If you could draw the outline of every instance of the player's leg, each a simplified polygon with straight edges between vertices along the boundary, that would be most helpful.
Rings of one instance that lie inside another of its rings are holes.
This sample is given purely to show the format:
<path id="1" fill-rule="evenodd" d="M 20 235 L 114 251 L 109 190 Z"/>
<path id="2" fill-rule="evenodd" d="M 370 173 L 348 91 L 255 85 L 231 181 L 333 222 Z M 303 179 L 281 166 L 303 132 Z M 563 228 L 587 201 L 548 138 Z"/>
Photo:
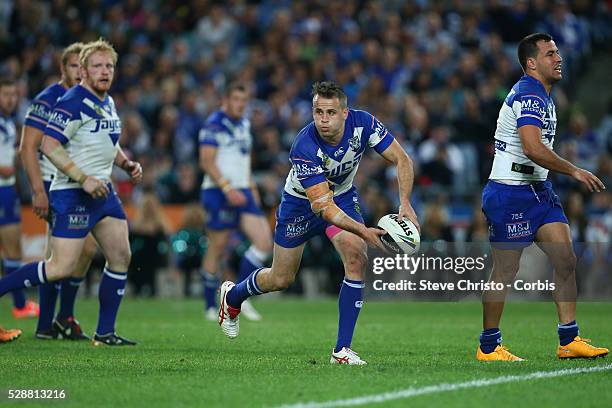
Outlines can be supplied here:
<path id="1" fill-rule="evenodd" d="M 34 286 L 49 282 L 53 282 L 64 278 L 70 275 L 75 268 L 79 256 L 82 250 L 84 243 L 84 238 L 67 238 L 54 236 L 51 241 L 51 245 L 53 249 L 53 256 L 47 261 L 33 262 L 22 266 L 16 271 L 0 280 L 0 297 L 13 290 Z"/>
<path id="2" fill-rule="evenodd" d="M 240 220 L 241 228 L 251 244 L 245 253 L 241 261 L 237 280 L 237 284 L 243 281 L 255 270 L 262 267 L 271 254 L 272 250 L 272 233 L 268 221 L 262 214 L 243 213 Z M 251 320 L 261 320 L 261 316 L 254 308 L 250 302 L 247 301 L 242 304 L 242 312 L 244 316 Z"/>
<path id="3" fill-rule="evenodd" d="M 331 225 L 326 231 L 343 262 L 345 274 L 338 300 L 339 318 L 337 340 L 331 359 L 331 363 L 363 365 L 367 363 L 350 349 L 356 323 L 363 304 L 364 271 L 367 265 L 367 246 L 363 239 L 354 234 L 347 231 L 343 231 Z"/>
<path id="4" fill-rule="evenodd" d="M 205 304 L 205 315 L 207 320 L 216 320 L 217 316 L 217 303 L 216 298 L 219 285 L 219 278 L 222 262 L 225 256 L 228 242 L 232 230 L 228 229 L 221 229 L 219 230 L 209 229 L 207 233 L 208 241 L 208 245 L 206 253 L 203 258 L 201 274 L 202 278 L 203 293 Z"/>
<path id="5" fill-rule="evenodd" d="M 237 285 L 229 281 L 224 282 L 220 291 L 219 323 L 224 333 L 231 338 L 235 338 L 239 332 L 239 324 L 238 317 L 242 303 L 251 296 L 256 296 L 261 294 L 285 289 L 294 281 L 300 264 L 305 243 L 303 242 L 294 248 L 285 248 L 275 243 L 273 251 L 272 268 L 261 268 L 254 271 L 242 282 Z"/>
<path id="6" fill-rule="evenodd" d="M 18 270 L 21 266 L 22 253 L 21 242 L 21 222 L 14 222 L 0 226 L 0 245 L 3 249 L 4 254 L 3 263 L 3 270 L 5 275 L 11 274 Z M 33 318 L 39 315 L 39 306 L 34 302 L 26 300 L 24 289 L 19 289 L 12 292 L 14 306 L 12 312 L 14 318 Z"/>
<path id="7" fill-rule="evenodd" d="M 50 282 L 39 285 L 39 296 L 40 312 L 37 324 L 35 338 L 44 340 L 57 338 L 58 334 L 53 328 L 53 319 L 55 315 L 55 308 L 61 284 L 60 282 Z M 51 238 L 51 229 L 47 223 L 47 236 L 45 244 L 45 252 L 44 259 L 48 260 L 52 257 Z"/>
<path id="8" fill-rule="evenodd" d="M 63 339 L 80 340 L 89 340 L 89 337 L 82 330 L 79 323 L 74 316 L 74 307 L 78 290 L 88 271 L 93 258 L 97 252 L 97 244 L 92 234 L 88 234 L 86 238 L 82 251 L 76 264 L 75 269 L 71 276 L 62 280 L 60 284 L 60 309 L 53 324 L 54 329 L 61 334 Z"/>
<path id="9" fill-rule="evenodd" d="M 507 293 L 507 285 L 512 283 L 517 273 L 519 268 L 522 249 L 518 248 L 514 249 L 508 249 L 492 248 L 492 254 L 493 264 L 491 274 L 488 282 L 504 283 L 504 289 L 500 290 L 487 290 L 483 291 L 483 330 L 480 336 L 480 345 L 477 358 L 483 360 L 488 358 L 484 355 L 492 355 L 489 357 L 497 359 L 497 354 L 492 354 L 502 344 L 502 336 L 499 327 Z M 512 361 L 510 352 L 507 356 Z M 502 353 L 504 358 L 507 353 Z"/>
<path id="10" fill-rule="evenodd" d="M 554 276 L 555 288 L 553 296 L 557 309 L 559 321 L 558 325 L 559 345 L 557 352 L 558 358 L 572 358 L 606 356 L 608 349 L 592 346 L 579 337 L 579 329 L 576 319 L 576 301 L 577 297 L 576 276 L 576 257 L 573 248 L 569 226 L 563 222 L 552 222 L 541 226 L 538 230 L 536 235 L 538 244 L 547 255 L 554 269 Z"/>
<path id="11" fill-rule="evenodd" d="M 124 295 L 127 278 L 127 273 L 131 258 L 128 225 L 126 219 L 107 216 L 98 221 L 92 232 L 106 260 L 105 266 L 99 289 L 99 310 L 98 323 L 94 337 L 94 345 L 135 345 L 136 343 L 116 335 L 115 330 L 116 319 L 121 302 Z"/>

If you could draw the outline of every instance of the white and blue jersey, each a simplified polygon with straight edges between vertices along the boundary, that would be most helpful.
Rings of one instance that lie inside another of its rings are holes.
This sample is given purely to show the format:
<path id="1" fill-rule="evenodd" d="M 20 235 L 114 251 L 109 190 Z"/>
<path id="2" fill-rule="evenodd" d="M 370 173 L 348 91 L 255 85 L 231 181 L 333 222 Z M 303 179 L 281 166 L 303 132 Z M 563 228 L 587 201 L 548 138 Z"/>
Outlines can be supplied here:
<path id="1" fill-rule="evenodd" d="M 233 229 L 238 228 L 241 214 L 248 213 L 259 215 L 264 215 L 257 204 L 250 188 L 251 176 L 251 161 L 252 137 L 250 130 L 250 122 L 246 117 L 234 121 L 224 111 L 218 111 L 211 114 L 207 119 L 199 135 L 200 146 L 214 146 L 216 150 L 215 162 L 223 177 L 228 180 L 232 188 L 240 190 L 246 197 L 247 203 L 240 207 L 234 207 L 230 205 L 221 189 L 217 186 L 209 175 L 205 174 L 202 185 L 201 202 L 206 211 L 207 217 L 206 225 L 210 229 Z"/>
<path id="2" fill-rule="evenodd" d="M 71 179 L 58 170 L 51 184 L 52 236 L 72 238 L 81 238 L 87 235 L 99 220 L 107 216 L 123 219 L 126 218 L 118 198 L 110 182 L 110 178 L 115 158 L 119 149 L 118 142 L 121 131 L 121 123 L 112 98 L 107 95 L 103 101 L 81 85 L 77 85 L 66 92 L 59 100 L 53 109 L 44 134 L 60 141 L 75 164 L 87 175 L 107 182 L 111 193 L 104 199 L 94 199 L 81 188 L 77 181 Z"/>
<path id="3" fill-rule="evenodd" d="M 37 95 L 35 97 L 28 109 L 25 118 L 24 125 L 32 127 L 39 130 L 44 133 L 46 129 L 48 122 L 54 107 L 58 100 L 66 93 L 66 88 L 57 83 L 46 88 Z M 47 157 L 40 153 L 39 158 L 40 169 L 42 178 L 46 186 L 50 186 L 51 181 L 55 175 L 56 169 Z"/>
<path id="4" fill-rule="evenodd" d="M 353 183 L 359 164 L 368 147 L 381 154 L 393 143 L 393 137 L 381 122 L 367 112 L 359 110 L 349 109 L 342 140 L 336 145 L 330 145 L 320 137 L 313 121 L 299 132 L 290 151 L 291 170 L 286 180 L 281 203 L 277 212 L 277 222 L 275 230 L 275 242 L 284 247 L 297 247 L 312 237 L 321 233 L 330 225 L 312 212 L 305 191 L 306 189 L 322 182 L 327 182 L 334 195 L 334 201 L 348 216 L 363 224 L 358 196 Z"/>
<path id="5" fill-rule="evenodd" d="M 541 141 L 548 148 L 552 150 L 557 122 L 554 102 L 540 81 L 528 75 L 524 75 L 514 86 L 506 98 L 500 110 L 495 135 L 495 154 L 490 179 L 483 191 L 482 200 L 482 207 L 489 225 L 490 241 L 495 244 L 523 247 L 532 243 L 539 228 L 545 224 L 555 222 L 568 223 L 558 196 L 554 193 L 551 183 L 547 181 L 548 169 L 542 167 L 528 158 L 523 151 L 518 129 L 528 124 L 541 128 Z"/>
<path id="6" fill-rule="evenodd" d="M 495 154 L 491 173 L 488 179 L 497 180 L 509 180 L 527 183 L 534 181 L 543 181 L 547 179 L 548 170 L 540 166 L 528 158 L 523 151 L 518 129 L 522 126 L 529 125 L 538 126 L 541 130 L 541 142 L 552 151 L 557 123 L 555 107 L 553 100 L 547 93 L 542 83 L 528 75 L 524 75 L 513 87 L 503 103 L 499 113 L 495 135 Z"/>
<path id="7" fill-rule="evenodd" d="M 20 223 L 20 203 L 14 188 L 15 180 L 15 175 L 7 177 L 0 176 L 0 226 L 16 223 Z M 0 166 L 15 168 L 16 131 L 15 124 L 11 118 L 0 114 Z"/>
<path id="8" fill-rule="evenodd" d="M 216 111 L 209 116 L 199 134 L 200 145 L 207 145 L 217 147 L 215 163 L 223 175 L 233 188 L 240 189 L 249 188 L 251 179 L 251 159 L 252 137 L 250 131 L 250 121 L 246 118 L 232 120 L 224 111 Z M 216 188 L 217 186 L 209 175 L 205 175 L 202 184 L 202 189 Z"/>

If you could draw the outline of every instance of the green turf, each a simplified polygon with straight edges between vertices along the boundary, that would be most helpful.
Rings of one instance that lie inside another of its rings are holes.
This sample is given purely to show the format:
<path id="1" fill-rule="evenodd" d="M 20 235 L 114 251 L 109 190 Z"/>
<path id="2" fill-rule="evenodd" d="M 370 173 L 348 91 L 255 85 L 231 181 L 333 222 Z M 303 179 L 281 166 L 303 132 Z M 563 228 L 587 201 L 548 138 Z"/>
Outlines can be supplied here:
<path id="1" fill-rule="evenodd" d="M 25 334 L 16 342 L 0 345 L 0 390 L 11 388 L 65 389 L 69 399 L 54 404 L 58 406 L 118 406 L 122 407 L 197 406 L 271 406 L 299 402 L 341 399 L 431 385 L 571 368 L 611 364 L 610 358 L 593 361 L 559 361 L 555 358 L 556 328 L 554 306 L 549 303 L 508 304 L 503 323 L 505 343 L 517 354 L 529 360 L 522 363 L 478 363 L 474 358 L 480 326 L 480 305 L 476 303 L 365 303 L 352 347 L 370 364 L 365 367 L 330 366 L 328 357 L 335 338 L 337 314 L 335 301 L 310 302 L 295 300 L 262 301 L 257 304 L 265 319 L 258 323 L 241 321 L 241 337 L 232 341 L 225 338 L 215 323 L 203 321 L 200 301 L 125 299 L 120 313 L 118 333 L 140 342 L 135 348 L 94 348 L 90 344 L 61 341 L 41 341 L 33 339 L 34 321 L 14 321 L 3 312 L 0 325 L 23 328 Z M 507 384 L 421 396 L 389 402 L 385 406 L 437 406 L 488 407 L 545 406 L 563 407 L 612 406 L 612 370 L 593 373 Z M 612 303 L 584 303 L 579 306 L 579 320 L 583 333 L 600 344 L 612 345 Z M 92 332 L 96 321 L 97 305 L 96 300 L 78 300 L 78 316 L 87 332 Z M 0 310 L 9 310 L 9 300 L 5 297 L 0 303 Z M 21 402 L 22 407 L 35 405 Z"/>

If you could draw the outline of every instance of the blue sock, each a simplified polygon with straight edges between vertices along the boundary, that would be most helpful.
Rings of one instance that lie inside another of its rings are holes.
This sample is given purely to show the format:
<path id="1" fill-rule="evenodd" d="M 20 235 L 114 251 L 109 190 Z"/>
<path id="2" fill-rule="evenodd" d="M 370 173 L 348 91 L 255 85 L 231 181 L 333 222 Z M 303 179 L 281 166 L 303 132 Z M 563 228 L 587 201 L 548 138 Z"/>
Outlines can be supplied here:
<path id="1" fill-rule="evenodd" d="M 334 351 L 338 352 L 344 347 L 350 347 L 356 322 L 363 304 L 363 281 L 357 280 L 350 280 L 345 277 L 340 291 L 338 304 L 339 308 L 339 318 L 337 342 Z"/>
<path id="2" fill-rule="evenodd" d="M 480 336 L 480 347 L 482 351 L 486 354 L 488 354 L 494 351 L 496 347 L 502 343 L 502 338 L 501 331 L 497 328 L 491 328 L 489 329 L 483 330 Z"/>
<path id="3" fill-rule="evenodd" d="M 251 245 L 244 254 L 240 264 L 239 273 L 236 284 L 245 280 L 251 273 L 254 270 L 262 267 L 268 255 Z"/>
<path id="4" fill-rule="evenodd" d="M 561 347 L 568 344 L 573 341 L 575 337 L 579 335 L 579 327 L 575 320 L 565 324 L 558 324 L 558 333 Z"/>
<path id="5" fill-rule="evenodd" d="M 118 272 L 112 271 L 105 267 L 99 289 L 99 305 L 100 303 L 98 322 L 96 334 L 101 335 L 109 334 L 115 332 L 115 324 L 118 310 L 125 291 L 127 276 L 127 272 Z"/>
<path id="6" fill-rule="evenodd" d="M 12 274 L 16 271 L 22 266 L 20 260 L 12 259 L 3 259 L 3 270 L 6 275 Z M 20 309 L 25 307 L 26 301 L 25 293 L 22 289 L 12 290 L 13 301 L 14 307 Z"/>
<path id="7" fill-rule="evenodd" d="M 219 287 L 219 280 L 216 275 L 214 275 L 204 270 L 202 270 L 201 274 L 202 278 L 203 292 L 205 303 L 205 308 L 217 308 L 216 294 Z"/>
<path id="8" fill-rule="evenodd" d="M 27 264 L 22 266 L 22 267 L 0 279 L 0 297 L 17 289 L 22 289 L 28 287 L 37 286 L 43 283 L 47 282 L 45 267 L 45 262 L 41 261 Z"/>
<path id="9" fill-rule="evenodd" d="M 50 283 L 46 283 L 39 286 L 39 298 L 40 312 L 36 331 L 41 332 L 50 330 L 52 327 L 52 323 L 55 312 L 55 306 L 60 286 L 58 282 L 54 282 Z"/>
<path id="10" fill-rule="evenodd" d="M 256 282 L 256 278 L 259 273 L 263 268 L 259 268 L 254 271 L 244 280 L 231 289 L 227 294 L 227 302 L 229 306 L 236 308 L 240 308 L 243 301 L 252 296 L 260 295 L 264 293 L 259 287 Z"/>
<path id="11" fill-rule="evenodd" d="M 57 318 L 64 320 L 70 317 L 74 317 L 74 307 L 77 293 L 83 278 L 70 277 L 61 281 L 61 285 L 60 298 L 60 309 Z"/>

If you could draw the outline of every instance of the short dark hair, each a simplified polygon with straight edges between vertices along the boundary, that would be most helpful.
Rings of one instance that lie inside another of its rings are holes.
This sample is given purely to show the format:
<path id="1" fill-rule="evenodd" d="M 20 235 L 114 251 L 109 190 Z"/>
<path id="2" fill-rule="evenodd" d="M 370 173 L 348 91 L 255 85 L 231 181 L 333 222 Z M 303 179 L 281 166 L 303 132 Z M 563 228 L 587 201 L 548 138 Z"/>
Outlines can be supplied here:
<path id="1" fill-rule="evenodd" d="M 539 50 L 538 49 L 537 42 L 542 41 L 548 42 L 553 40 L 552 36 L 546 33 L 533 33 L 525 37 L 519 42 L 518 49 L 518 56 L 519 62 L 523 70 L 526 72 L 527 68 L 526 62 L 528 58 L 535 58 L 537 55 Z"/>
<path id="2" fill-rule="evenodd" d="M 343 89 L 333 81 L 318 81 L 313 84 L 311 93 L 313 98 L 317 95 L 328 99 L 337 98 L 339 99 L 341 108 L 346 108 L 348 103 L 347 96 Z"/>
<path id="3" fill-rule="evenodd" d="M 232 92 L 237 91 L 243 92 L 247 92 L 247 88 L 246 85 L 240 82 L 231 82 L 226 88 L 225 92 L 225 96 L 228 97 L 230 96 Z"/>

